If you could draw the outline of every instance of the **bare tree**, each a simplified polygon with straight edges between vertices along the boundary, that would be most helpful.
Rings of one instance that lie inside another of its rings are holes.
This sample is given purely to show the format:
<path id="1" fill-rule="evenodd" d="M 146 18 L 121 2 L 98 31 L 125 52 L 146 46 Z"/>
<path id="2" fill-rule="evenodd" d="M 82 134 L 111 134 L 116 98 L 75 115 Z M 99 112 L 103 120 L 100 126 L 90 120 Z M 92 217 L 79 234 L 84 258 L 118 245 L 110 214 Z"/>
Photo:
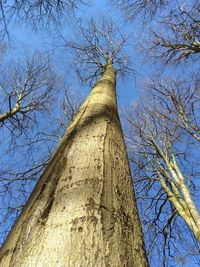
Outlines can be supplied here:
<path id="1" fill-rule="evenodd" d="M 52 95 L 52 92 L 55 88 L 55 75 L 51 69 L 48 58 L 43 57 L 40 53 L 35 53 L 30 59 L 27 55 L 24 63 L 12 64 L 12 67 L 7 70 L 4 64 L 1 67 L 1 73 L 2 73 L 0 85 L 1 102 L 0 103 L 0 127 L 6 127 L 12 133 L 14 131 L 22 132 L 28 127 L 30 123 L 37 119 L 37 113 L 47 109 L 50 104 L 50 100 Z"/>
<path id="2" fill-rule="evenodd" d="M 0 231 L 1 235 L 0 244 L 4 240 L 16 218 L 20 213 L 33 187 L 50 159 L 53 150 L 61 138 L 67 125 L 72 119 L 78 108 L 80 97 L 76 95 L 72 98 L 72 89 L 65 85 L 62 77 L 59 77 L 51 65 L 51 61 L 48 55 L 37 52 L 30 56 L 26 55 L 23 60 L 22 56 L 20 62 L 6 61 L 6 57 L 0 66 L 2 74 L 0 84 L 1 88 L 0 93 L 1 97 L 0 106 L 1 117 L 0 128 L 0 142 L 1 146 L 0 153 Z"/>
<path id="3" fill-rule="evenodd" d="M 192 232 L 198 242 L 191 240 L 195 243 L 187 248 L 193 256 L 198 255 L 200 236 L 200 216 L 198 208 L 199 202 L 198 194 L 199 190 L 196 180 L 199 176 L 200 172 L 198 161 L 199 153 L 199 130 L 200 122 L 199 111 L 200 103 L 198 81 L 198 76 L 195 81 L 196 82 L 175 80 L 155 81 L 148 85 L 149 93 L 145 95 L 146 100 L 143 105 L 134 110 L 132 114 L 127 115 L 127 119 L 130 125 L 130 132 L 128 136 L 128 140 L 130 145 L 130 160 L 132 161 L 134 173 L 136 177 L 135 182 L 137 189 L 138 197 L 145 205 L 143 210 L 144 228 L 149 229 L 146 231 L 152 235 L 148 237 L 149 253 L 156 248 L 153 245 L 161 243 L 161 251 L 163 254 L 163 266 L 166 266 L 169 256 L 174 256 L 172 247 L 186 244 L 187 236 L 180 228 L 180 216 Z M 174 236 L 178 235 L 180 244 L 175 244 Z"/>
<path id="4" fill-rule="evenodd" d="M 158 101 L 161 106 L 161 102 L 164 98 L 163 106 L 166 111 L 168 106 L 168 112 L 159 112 L 163 117 L 168 120 L 175 124 L 190 136 L 193 137 L 194 142 L 196 141 L 200 142 L 200 114 L 199 116 L 200 108 L 200 101 L 199 74 L 193 75 L 192 79 L 187 80 L 173 79 L 168 79 L 170 80 L 165 79 L 164 81 L 160 80 L 155 80 L 147 86 L 151 89 L 152 97 Z"/>
<path id="5" fill-rule="evenodd" d="M 5 57 L 1 63 L 0 97 L 1 95 L 0 107 L 0 139 L 1 147 L 0 174 L 0 194 L 1 202 L 0 211 L 1 209 L 0 223 L 2 238 L 0 242 L 4 239 L 16 215 L 18 215 L 23 205 L 24 199 L 27 199 L 27 192 L 31 187 L 31 183 L 35 182 L 37 174 L 41 171 L 43 164 L 45 165 L 45 157 L 39 162 L 40 155 L 37 161 L 31 148 L 43 138 L 37 131 L 41 120 L 41 116 L 49 111 L 57 85 L 55 72 L 52 70 L 48 57 L 37 52 L 30 56 L 26 55 L 23 61 L 22 57 L 20 62 L 7 62 Z"/>
<path id="6" fill-rule="evenodd" d="M 124 15 L 127 20 L 132 21 L 139 15 L 145 18 L 152 18 L 157 12 L 157 11 L 166 6 L 168 6 L 169 2 L 168 0 L 150 0 L 152 1 L 146 0 L 110 0 L 111 4 L 117 6 L 122 11 Z"/>
<path id="7" fill-rule="evenodd" d="M 30 25 L 35 29 L 41 26 L 46 27 L 53 24 L 58 26 L 62 22 L 64 18 L 66 19 L 66 15 L 73 12 L 80 5 L 85 4 L 85 1 L 79 0 L 37 0 L 31 1 L 33 0 L 19 1 L 15 0 L 9 1 L 4 1 L 0 0 L 0 16 L 1 30 L 2 34 L 7 36 L 9 40 L 9 25 L 14 22 L 25 22 Z"/>
<path id="8" fill-rule="evenodd" d="M 169 1 L 161 0 L 150 1 L 142 0 L 127 0 L 112 1 L 124 12 L 127 19 L 131 21 L 134 20 L 141 12 L 141 17 L 144 21 L 146 17 L 151 18 L 152 22 L 144 24 L 144 28 L 149 31 L 149 37 L 148 44 L 145 44 L 145 40 L 142 40 L 140 44 L 147 52 L 147 59 L 152 57 L 157 59 L 158 57 L 164 60 L 165 64 L 181 62 L 189 58 L 198 59 L 198 54 L 200 51 L 200 22 L 199 18 L 200 12 L 200 8 L 199 1 L 195 0 L 189 1 L 176 1 L 173 3 L 169 3 Z M 163 10 L 162 14 L 156 12 L 162 8 Z"/>
<path id="9" fill-rule="evenodd" d="M 166 63 L 164 64 L 173 63 L 177 63 L 185 61 L 188 59 L 193 59 L 191 60 L 199 59 L 200 47 L 200 22 L 199 18 L 200 14 L 200 6 L 198 1 L 194 1 L 189 5 L 181 5 L 177 7 L 177 9 L 173 10 L 163 17 L 156 27 L 156 29 L 150 31 L 150 35 L 151 43 L 149 49 L 147 49 L 148 54 L 150 49 L 152 51 L 152 56 L 156 58 L 159 57 Z"/>
<path id="10" fill-rule="evenodd" d="M 115 60 L 120 50 L 112 45 L 114 43 L 105 32 L 105 40 L 109 40 L 110 49 L 108 52 L 102 43 L 100 33 L 99 42 L 89 51 L 86 43 L 82 52 L 88 56 L 93 54 L 93 50 L 100 53 L 102 61 L 98 58 L 97 70 L 101 65 L 105 72 L 96 82 L 91 93 L 79 110 L 62 139 L 31 195 L 20 216 L 13 227 L 0 252 L 0 264 L 10 266 L 48 266 L 109 266 L 148 266 L 138 214 L 133 191 L 128 161 L 117 110 L 116 95 L 116 73 L 113 65 L 118 66 L 119 62 Z M 91 61 L 87 64 L 94 64 L 95 58 L 89 57 Z M 87 39 L 91 38 L 90 31 Z M 97 71 L 93 76 L 99 75 Z"/>

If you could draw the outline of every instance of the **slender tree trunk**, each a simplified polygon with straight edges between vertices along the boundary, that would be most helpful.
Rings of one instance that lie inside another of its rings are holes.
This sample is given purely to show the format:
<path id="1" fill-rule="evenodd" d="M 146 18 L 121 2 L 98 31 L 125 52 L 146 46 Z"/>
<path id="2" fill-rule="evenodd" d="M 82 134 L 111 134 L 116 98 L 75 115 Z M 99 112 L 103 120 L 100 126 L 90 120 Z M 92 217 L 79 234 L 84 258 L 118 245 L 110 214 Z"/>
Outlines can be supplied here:
<path id="1" fill-rule="evenodd" d="M 110 63 L 104 74 L 97 82 L 89 96 L 70 125 L 59 146 L 41 178 L 37 184 L 22 213 L 10 233 L 1 250 L 0 257 L 0 266 L 7 267 L 115 267 L 138 267 L 148 266 L 140 223 L 135 201 L 127 156 L 117 110 L 115 90 L 115 71 Z"/>

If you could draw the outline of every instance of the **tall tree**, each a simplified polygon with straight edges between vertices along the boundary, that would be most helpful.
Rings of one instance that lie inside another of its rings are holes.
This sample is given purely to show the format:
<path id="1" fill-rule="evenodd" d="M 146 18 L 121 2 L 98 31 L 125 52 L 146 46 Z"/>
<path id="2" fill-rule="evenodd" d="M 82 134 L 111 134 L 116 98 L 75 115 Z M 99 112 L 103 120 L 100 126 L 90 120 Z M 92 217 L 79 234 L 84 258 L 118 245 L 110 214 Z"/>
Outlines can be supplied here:
<path id="1" fill-rule="evenodd" d="M 114 47 L 114 41 L 110 39 L 112 32 L 104 32 L 104 36 L 110 45 L 110 51 L 104 53 L 96 43 L 92 50 L 87 50 L 87 57 L 93 51 L 102 56 L 98 58 L 103 74 L 97 81 L 92 91 L 73 120 L 47 167 L 36 186 L 21 214 L 0 251 L 0 262 L 2 266 L 21 266 L 78 266 L 148 266 L 143 240 L 131 179 L 127 155 L 117 110 L 116 95 L 116 72 L 113 66 L 119 50 Z M 91 61 L 97 59 L 90 57 Z"/>

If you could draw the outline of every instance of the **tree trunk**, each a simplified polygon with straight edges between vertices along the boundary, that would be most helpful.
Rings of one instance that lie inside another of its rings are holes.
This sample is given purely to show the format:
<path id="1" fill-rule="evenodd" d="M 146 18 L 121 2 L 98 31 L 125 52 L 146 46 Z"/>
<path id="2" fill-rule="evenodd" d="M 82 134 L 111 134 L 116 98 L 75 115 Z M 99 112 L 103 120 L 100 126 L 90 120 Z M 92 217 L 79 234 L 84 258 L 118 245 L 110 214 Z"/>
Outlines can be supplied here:
<path id="1" fill-rule="evenodd" d="M 41 177 L 23 210 L 3 246 L 0 253 L 0 266 L 7 267 L 115 267 L 139 267 L 148 266 L 140 223 L 134 196 L 127 155 L 117 111 L 115 87 L 115 71 L 110 63 L 104 74 L 97 82 L 89 96 L 70 125 L 59 146 L 52 158 L 44 173 Z"/>

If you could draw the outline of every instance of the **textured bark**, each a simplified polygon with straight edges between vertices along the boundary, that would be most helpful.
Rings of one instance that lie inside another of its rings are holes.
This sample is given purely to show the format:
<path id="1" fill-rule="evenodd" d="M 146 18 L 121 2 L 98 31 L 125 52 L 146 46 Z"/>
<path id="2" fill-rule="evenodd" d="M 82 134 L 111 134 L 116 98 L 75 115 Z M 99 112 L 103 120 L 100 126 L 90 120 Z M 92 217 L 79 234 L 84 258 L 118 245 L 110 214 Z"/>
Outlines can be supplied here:
<path id="1" fill-rule="evenodd" d="M 117 110 L 115 90 L 115 71 L 110 63 L 103 76 L 98 80 L 91 93 L 80 109 L 78 114 L 70 125 L 67 131 L 44 173 L 35 188 L 22 213 L 9 235 L 0 252 L 0 266 L 9 267 L 97 267 L 138 267 L 148 266 L 140 223 L 134 196 L 128 161 Z"/>

